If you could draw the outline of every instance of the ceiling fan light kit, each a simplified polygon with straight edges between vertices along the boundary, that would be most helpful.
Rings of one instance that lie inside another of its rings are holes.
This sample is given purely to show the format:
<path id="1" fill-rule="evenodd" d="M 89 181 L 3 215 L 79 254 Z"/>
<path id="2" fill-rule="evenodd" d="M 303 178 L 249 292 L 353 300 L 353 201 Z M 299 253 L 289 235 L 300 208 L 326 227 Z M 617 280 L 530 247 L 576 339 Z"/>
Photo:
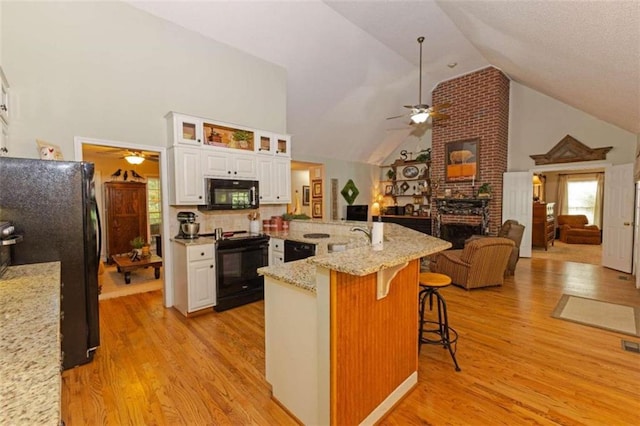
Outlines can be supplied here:
<path id="1" fill-rule="evenodd" d="M 419 111 L 421 112 L 414 113 L 411 117 L 411 119 L 414 123 L 419 124 L 426 122 L 429 116 L 429 114 L 425 111 Z"/>
<path id="2" fill-rule="evenodd" d="M 144 160 L 143 156 L 138 154 L 132 153 L 132 154 L 125 156 L 125 160 L 129 163 L 133 165 L 137 165 L 141 164 Z"/>

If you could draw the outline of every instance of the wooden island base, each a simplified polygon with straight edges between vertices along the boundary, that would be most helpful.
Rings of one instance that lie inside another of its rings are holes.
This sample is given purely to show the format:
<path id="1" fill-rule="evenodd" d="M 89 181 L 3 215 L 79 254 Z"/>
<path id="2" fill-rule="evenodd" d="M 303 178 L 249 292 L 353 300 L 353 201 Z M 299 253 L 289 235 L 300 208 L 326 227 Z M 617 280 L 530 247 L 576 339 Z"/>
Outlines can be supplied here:
<path id="1" fill-rule="evenodd" d="M 310 292 L 266 276 L 265 287 L 266 377 L 272 388 L 274 398 L 304 424 L 372 424 L 384 417 L 417 383 L 418 354 L 417 345 L 419 259 L 399 269 L 391 281 L 386 295 L 379 296 L 378 273 L 358 276 L 318 267 L 316 273 L 317 293 Z"/>

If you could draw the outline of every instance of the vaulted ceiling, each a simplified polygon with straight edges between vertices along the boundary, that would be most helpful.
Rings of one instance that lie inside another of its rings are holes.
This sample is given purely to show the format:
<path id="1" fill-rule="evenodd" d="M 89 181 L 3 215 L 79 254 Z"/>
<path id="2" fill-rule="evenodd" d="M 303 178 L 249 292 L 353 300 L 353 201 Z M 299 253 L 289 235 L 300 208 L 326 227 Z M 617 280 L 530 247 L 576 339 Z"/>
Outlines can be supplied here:
<path id="1" fill-rule="evenodd" d="M 419 54 L 417 36 L 425 36 L 423 60 L 423 102 L 430 103 L 430 90 L 439 82 L 491 65 L 500 69 L 513 80 L 630 132 L 640 133 L 640 1 L 453 1 L 449 0 L 395 1 L 327 1 L 309 0 L 270 1 L 193 1 L 175 0 L 158 2 L 129 1 L 138 8 L 283 67 L 288 71 L 287 130 L 295 139 L 293 153 L 374 163 L 380 163 L 407 138 L 413 138 L 407 119 L 385 120 L 406 111 L 402 106 L 418 103 Z"/>

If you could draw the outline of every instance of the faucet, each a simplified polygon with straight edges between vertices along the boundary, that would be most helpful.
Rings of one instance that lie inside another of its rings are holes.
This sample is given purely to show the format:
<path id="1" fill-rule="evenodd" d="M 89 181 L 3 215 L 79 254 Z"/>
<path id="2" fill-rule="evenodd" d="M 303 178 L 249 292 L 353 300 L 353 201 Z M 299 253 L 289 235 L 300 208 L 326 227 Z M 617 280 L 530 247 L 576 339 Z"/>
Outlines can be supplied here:
<path id="1" fill-rule="evenodd" d="M 369 239 L 369 243 L 370 242 L 372 241 L 372 237 L 371 233 L 368 228 L 358 227 L 352 227 L 350 230 L 351 232 L 360 231 L 364 233 Z"/>

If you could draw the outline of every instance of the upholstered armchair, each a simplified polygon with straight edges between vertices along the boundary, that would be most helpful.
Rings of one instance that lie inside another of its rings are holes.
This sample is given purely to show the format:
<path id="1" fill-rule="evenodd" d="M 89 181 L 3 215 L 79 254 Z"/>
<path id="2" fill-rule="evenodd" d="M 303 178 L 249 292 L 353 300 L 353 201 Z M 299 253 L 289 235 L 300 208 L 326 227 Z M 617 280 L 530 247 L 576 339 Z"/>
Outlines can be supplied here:
<path id="1" fill-rule="evenodd" d="M 570 244 L 601 244 L 601 233 L 599 228 L 594 225 L 588 225 L 588 218 L 584 215 L 559 215 L 557 218 L 560 231 L 560 241 Z"/>
<path id="2" fill-rule="evenodd" d="M 439 253 L 435 259 L 434 272 L 445 274 L 451 277 L 453 283 L 468 290 L 474 288 L 503 285 L 504 272 L 515 244 L 511 239 L 500 237 L 486 237 L 469 241 L 462 250 L 450 250 Z"/>
<path id="3" fill-rule="evenodd" d="M 506 276 L 514 275 L 516 266 L 520 256 L 520 247 L 524 232 L 525 226 L 520 224 L 515 220 L 506 220 L 499 231 L 497 236 L 510 239 L 515 243 L 506 268 L 504 274 Z M 487 236 L 474 235 L 465 241 L 465 245 L 472 240 L 479 238 L 487 238 Z"/>

